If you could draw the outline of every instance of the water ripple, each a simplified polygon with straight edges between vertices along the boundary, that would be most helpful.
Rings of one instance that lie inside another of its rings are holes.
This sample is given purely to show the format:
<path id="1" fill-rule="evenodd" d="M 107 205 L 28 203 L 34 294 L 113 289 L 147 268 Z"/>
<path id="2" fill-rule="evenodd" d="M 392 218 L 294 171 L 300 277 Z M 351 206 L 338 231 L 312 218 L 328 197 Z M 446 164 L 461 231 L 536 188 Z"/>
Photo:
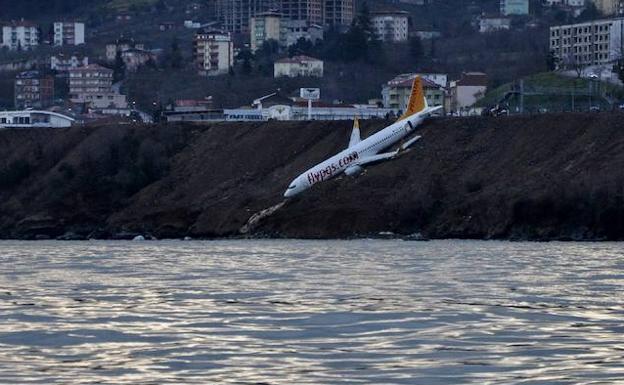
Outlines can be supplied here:
<path id="1" fill-rule="evenodd" d="M 467 242 L 459 241 L 414 242 L 361 240 L 320 242 L 309 241 L 129 242 L 0 242 L 0 384 L 268 384 L 624 384 L 624 255 L 620 244 Z"/>

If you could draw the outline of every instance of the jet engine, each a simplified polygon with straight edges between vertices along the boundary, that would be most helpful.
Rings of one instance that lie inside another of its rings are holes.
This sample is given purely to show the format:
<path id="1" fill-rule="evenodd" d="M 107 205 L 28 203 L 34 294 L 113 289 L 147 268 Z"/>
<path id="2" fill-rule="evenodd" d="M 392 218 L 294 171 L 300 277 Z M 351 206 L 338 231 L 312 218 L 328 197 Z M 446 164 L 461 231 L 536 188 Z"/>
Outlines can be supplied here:
<path id="1" fill-rule="evenodd" d="M 364 170 L 364 168 L 360 166 L 354 165 L 356 166 L 351 166 L 346 169 L 345 170 L 345 174 L 349 176 L 357 176 L 361 174 Z"/>

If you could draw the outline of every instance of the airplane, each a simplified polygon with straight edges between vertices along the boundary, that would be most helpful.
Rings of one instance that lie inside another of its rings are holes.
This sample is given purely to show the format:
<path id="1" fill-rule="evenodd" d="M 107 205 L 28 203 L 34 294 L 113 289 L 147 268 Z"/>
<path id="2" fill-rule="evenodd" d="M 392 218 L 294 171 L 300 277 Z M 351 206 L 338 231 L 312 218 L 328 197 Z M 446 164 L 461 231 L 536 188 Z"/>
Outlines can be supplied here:
<path id="1" fill-rule="evenodd" d="M 409 135 L 427 118 L 443 106 L 429 107 L 424 94 L 421 77 L 416 77 L 413 83 L 410 97 L 406 111 L 396 122 L 365 139 L 361 140 L 359 125 L 357 117 L 354 121 L 354 125 L 348 148 L 316 165 L 295 178 L 284 193 L 284 198 L 291 198 L 310 188 L 314 185 L 337 176 L 342 173 L 351 176 L 357 176 L 363 172 L 365 166 L 370 164 L 393 159 L 405 152 L 409 147 L 422 137 L 416 136 L 399 145 L 398 149 L 390 152 L 379 153 L 383 150 L 393 146 Z"/>

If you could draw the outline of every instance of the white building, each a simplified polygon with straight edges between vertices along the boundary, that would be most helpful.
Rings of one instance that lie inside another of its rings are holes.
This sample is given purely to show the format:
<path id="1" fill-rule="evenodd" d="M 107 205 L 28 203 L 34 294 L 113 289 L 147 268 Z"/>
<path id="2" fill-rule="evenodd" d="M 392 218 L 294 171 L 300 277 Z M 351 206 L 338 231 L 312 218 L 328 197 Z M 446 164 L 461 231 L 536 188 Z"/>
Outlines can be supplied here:
<path id="1" fill-rule="evenodd" d="M 2 27 L 2 46 L 14 51 L 17 50 L 28 50 L 39 45 L 39 32 L 37 27 L 35 24 L 25 21 L 19 21 Z"/>
<path id="2" fill-rule="evenodd" d="M 579 7 L 585 7 L 586 3 L 586 0 L 544 0 L 544 4 L 548 6 L 560 6 Z"/>
<path id="3" fill-rule="evenodd" d="M 289 58 L 280 59 L 274 63 L 274 78 L 283 77 L 323 77 L 323 61 L 303 55 L 302 55 Z"/>
<path id="4" fill-rule="evenodd" d="M 265 12 L 252 17 L 250 21 L 250 33 L 251 49 L 253 53 L 262 46 L 266 41 L 273 40 L 277 42 L 282 46 L 285 41 L 287 32 L 285 24 L 280 14 L 276 12 Z"/>
<path id="5" fill-rule="evenodd" d="M 614 15 L 619 15 L 624 14 L 624 0 L 591 0 L 598 9 L 602 14 L 607 16 Z"/>
<path id="6" fill-rule="evenodd" d="M 489 16 L 482 16 L 479 20 L 479 33 L 488 33 L 503 30 L 509 30 L 511 27 L 511 19 L 507 17 Z"/>
<path id="7" fill-rule="evenodd" d="M 78 45 L 85 44 L 85 27 L 84 23 L 72 22 L 55 22 L 53 26 L 54 34 L 54 46 L 74 45 Z"/>
<path id="8" fill-rule="evenodd" d="M 324 36 L 323 26 L 311 23 L 305 20 L 286 20 L 284 22 L 286 30 L 286 46 L 288 47 L 297 43 L 298 40 L 303 39 L 315 43 L 320 40 L 323 40 Z"/>
<path id="9" fill-rule="evenodd" d="M 371 21 L 376 34 L 379 39 L 385 42 L 403 42 L 408 40 L 409 34 L 409 12 L 399 11 L 397 12 L 379 12 L 372 14 Z"/>
<path id="10" fill-rule="evenodd" d="M 471 107 L 480 99 L 484 96 L 487 90 L 488 78 L 485 73 L 477 72 L 464 72 L 459 80 L 450 82 L 450 112 L 458 113 Z"/>
<path id="11" fill-rule="evenodd" d="M 529 0 L 500 0 L 500 13 L 505 16 L 512 15 L 529 15 Z"/>
<path id="12" fill-rule="evenodd" d="M 274 105 L 260 109 L 254 108 L 224 109 L 224 116 L 226 121 L 266 121 L 270 120 L 291 121 L 304 121 L 309 119 L 326 121 L 335 120 L 352 120 L 356 118 L 361 119 L 384 119 L 389 116 L 395 114 L 394 110 L 371 105 L 337 105 L 327 104 L 320 102 L 314 102 L 311 110 L 309 111 L 306 102 L 297 102 L 292 104 Z"/>
<path id="13" fill-rule="evenodd" d="M 598 20 L 575 24 L 556 26 L 550 27 L 550 49 L 559 60 L 561 66 L 572 67 L 608 64 L 622 57 L 624 50 L 624 18 Z"/>
<path id="14" fill-rule="evenodd" d="M 127 108 L 126 96 L 115 92 L 112 87 L 113 70 L 94 64 L 69 70 L 69 88 L 70 100 L 72 103 L 89 106 L 90 108 L 102 110 L 110 108 L 119 109 L 123 109 Z"/>
<path id="15" fill-rule="evenodd" d="M 75 55 L 67 57 L 62 54 L 51 56 L 50 61 L 50 69 L 55 70 L 61 72 L 65 72 L 71 69 L 87 66 L 89 65 L 89 58 L 85 56 L 81 58 Z"/>
<path id="16" fill-rule="evenodd" d="M 73 118 L 57 113 L 48 111 L 28 110 L 22 111 L 0 111 L 0 128 L 33 128 L 38 127 L 55 128 L 70 127 L 75 120 Z"/>
<path id="17" fill-rule="evenodd" d="M 210 76 L 223 74 L 227 74 L 234 63 L 234 51 L 232 39 L 230 33 L 224 33 L 220 31 L 212 31 L 200 30 L 195 34 L 194 47 L 194 51 L 195 59 L 199 69 L 200 74 Z"/>

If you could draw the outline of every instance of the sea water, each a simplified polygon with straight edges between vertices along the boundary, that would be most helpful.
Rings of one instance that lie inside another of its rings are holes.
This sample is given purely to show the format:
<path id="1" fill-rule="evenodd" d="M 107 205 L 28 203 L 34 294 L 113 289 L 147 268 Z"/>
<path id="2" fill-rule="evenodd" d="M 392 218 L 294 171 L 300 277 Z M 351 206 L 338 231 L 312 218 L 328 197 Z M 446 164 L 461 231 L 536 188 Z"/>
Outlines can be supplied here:
<path id="1" fill-rule="evenodd" d="M 0 242 L 0 384 L 454 384 L 624 384 L 624 245 L 613 243 L 524 243 L 457 241 L 413 242 L 386 240 L 327 241 L 244 240 L 207 242 L 183 241 L 130 242 Z"/>

